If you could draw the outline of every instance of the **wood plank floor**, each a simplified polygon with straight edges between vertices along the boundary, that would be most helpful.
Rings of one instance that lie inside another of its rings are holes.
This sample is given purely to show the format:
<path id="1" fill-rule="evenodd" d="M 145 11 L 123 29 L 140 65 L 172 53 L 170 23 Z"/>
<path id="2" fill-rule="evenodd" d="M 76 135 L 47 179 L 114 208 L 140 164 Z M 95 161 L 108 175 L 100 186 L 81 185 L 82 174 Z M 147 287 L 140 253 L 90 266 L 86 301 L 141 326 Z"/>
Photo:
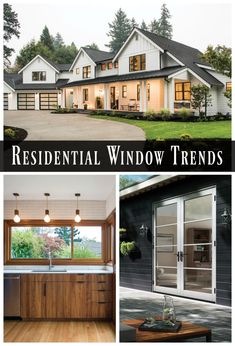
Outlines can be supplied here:
<path id="1" fill-rule="evenodd" d="M 4 342 L 115 342 L 115 329 L 112 322 L 90 321 L 85 322 L 69 321 L 58 321 L 54 322 L 48 321 L 37 321 L 37 322 L 14 320 L 6 320 L 4 323 Z"/>

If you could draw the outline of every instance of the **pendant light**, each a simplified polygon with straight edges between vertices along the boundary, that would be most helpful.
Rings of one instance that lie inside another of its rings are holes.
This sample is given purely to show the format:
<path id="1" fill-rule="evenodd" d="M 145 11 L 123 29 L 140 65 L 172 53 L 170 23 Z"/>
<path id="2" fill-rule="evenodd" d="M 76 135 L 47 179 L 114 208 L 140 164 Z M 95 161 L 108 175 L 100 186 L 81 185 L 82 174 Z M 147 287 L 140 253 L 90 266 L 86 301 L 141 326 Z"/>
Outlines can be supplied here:
<path id="1" fill-rule="evenodd" d="M 46 206 L 44 220 L 47 224 L 48 222 L 49 224 L 50 220 L 48 205 L 48 197 L 51 195 L 48 193 L 44 193 L 44 195 L 46 198 Z"/>
<path id="2" fill-rule="evenodd" d="M 18 207 L 18 200 L 19 194 L 17 193 L 13 193 L 14 198 L 15 196 L 16 207 L 14 211 L 14 217 L 13 219 L 15 223 L 19 223 L 21 219 L 20 219 Z"/>
<path id="3" fill-rule="evenodd" d="M 80 214 L 80 210 L 78 208 L 78 197 L 80 197 L 80 193 L 75 193 L 75 195 L 77 199 L 77 206 L 75 218 L 74 217 L 75 222 L 79 223 L 81 220 Z"/>

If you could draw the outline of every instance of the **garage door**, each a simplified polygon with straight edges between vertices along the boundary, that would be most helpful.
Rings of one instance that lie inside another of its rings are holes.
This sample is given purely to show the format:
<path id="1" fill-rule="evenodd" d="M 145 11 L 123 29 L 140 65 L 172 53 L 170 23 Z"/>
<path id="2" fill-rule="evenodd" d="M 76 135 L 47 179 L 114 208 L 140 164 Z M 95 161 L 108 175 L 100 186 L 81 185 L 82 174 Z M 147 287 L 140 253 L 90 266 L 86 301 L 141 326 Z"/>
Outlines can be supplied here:
<path id="1" fill-rule="evenodd" d="M 18 96 L 18 110 L 34 110 L 35 108 L 35 94 L 33 93 L 19 93 Z"/>
<path id="2" fill-rule="evenodd" d="M 58 94 L 56 93 L 40 93 L 40 109 L 43 110 L 52 110 L 57 108 L 58 104 Z"/>
<path id="3" fill-rule="evenodd" d="M 8 110 L 8 93 L 4 93 L 4 110 Z"/>

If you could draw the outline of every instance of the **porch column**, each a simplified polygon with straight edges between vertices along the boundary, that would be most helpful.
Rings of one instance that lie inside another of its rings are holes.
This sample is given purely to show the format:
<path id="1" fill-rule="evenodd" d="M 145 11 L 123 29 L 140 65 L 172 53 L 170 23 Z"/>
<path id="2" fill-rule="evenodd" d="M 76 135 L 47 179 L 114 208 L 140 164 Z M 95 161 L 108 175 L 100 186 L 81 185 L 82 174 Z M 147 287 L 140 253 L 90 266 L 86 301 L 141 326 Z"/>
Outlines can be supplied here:
<path id="1" fill-rule="evenodd" d="M 40 110 L 39 99 L 39 94 L 37 91 L 35 94 L 35 110 Z"/>
<path id="2" fill-rule="evenodd" d="M 172 78 L 169 84 L 169 108 L 170 112 L 174 113 L 174 98 L 175 100 L 174 91 L 174 79 Z"/>
<path id="3" fill-rule="evenodd" d="M 147 91 L 146 80 L 144 80 L 143 83 L 143 110 L 141 111 L 146 112 L 147 110 Z"/>
<path id="4" fill-rule="evenodd" d="M 139 103 L 140 107 L 139 108 L 140 112 L 143 112 L 143 98 L 142 91 L 143 93 L 142 83 L 142 79 L 139 83 L 140 87 L 140 98 Z"/>
<path id="5" fill-rule="evenodd" d="M 65 104 L 66 94 L 66 89 L 62 89 L 61 94 L 61 108 L 65 108 Z"/>
<path id="6" fill-rule="evenodd" d="M 62 93 L 60 90 L 57 95 L 58 105 L 59 106 L 61 107 L 61 104 L 62 100 L 61 102 Z"/>
<path id="7" fill-rule="evenodd" d="M 167 80 L 164 80 L 164 108 L 168 108 L 168 84 Z"/>
<path id="8" fill-rule="evenodd" d="M 109 86 L 108 84 L 104 84 L 104 110 L 109 110 L 110 108 L 109 93 Z"/>
<path id="9" fill-rule="evenodd" d="M 82 92 L 82 88 L 80 87 L 78 87 L 77 90 L 78 106 L 78 109 L 82 109 L 83 108 L 82 101 L 83 101 L 82 98 L 83 97 Z"/>

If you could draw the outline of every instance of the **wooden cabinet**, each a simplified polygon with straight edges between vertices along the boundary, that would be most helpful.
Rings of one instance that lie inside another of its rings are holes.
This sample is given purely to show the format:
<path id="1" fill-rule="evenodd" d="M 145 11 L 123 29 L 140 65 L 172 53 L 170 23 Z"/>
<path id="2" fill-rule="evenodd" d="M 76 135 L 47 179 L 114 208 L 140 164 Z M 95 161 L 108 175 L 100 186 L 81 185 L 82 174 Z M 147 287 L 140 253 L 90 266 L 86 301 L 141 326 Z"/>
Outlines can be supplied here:
<path id="1" fill-rule="evenodd" d="M 106 274 L 107 275 L 97 274 L 93 275 L 85 274 L 26 274 L 21 276 L 21 317 L 24 319 L 108 319 L 112 318 L 112 304 L 113 300 L 112 283 L 112 275 Z"/>

